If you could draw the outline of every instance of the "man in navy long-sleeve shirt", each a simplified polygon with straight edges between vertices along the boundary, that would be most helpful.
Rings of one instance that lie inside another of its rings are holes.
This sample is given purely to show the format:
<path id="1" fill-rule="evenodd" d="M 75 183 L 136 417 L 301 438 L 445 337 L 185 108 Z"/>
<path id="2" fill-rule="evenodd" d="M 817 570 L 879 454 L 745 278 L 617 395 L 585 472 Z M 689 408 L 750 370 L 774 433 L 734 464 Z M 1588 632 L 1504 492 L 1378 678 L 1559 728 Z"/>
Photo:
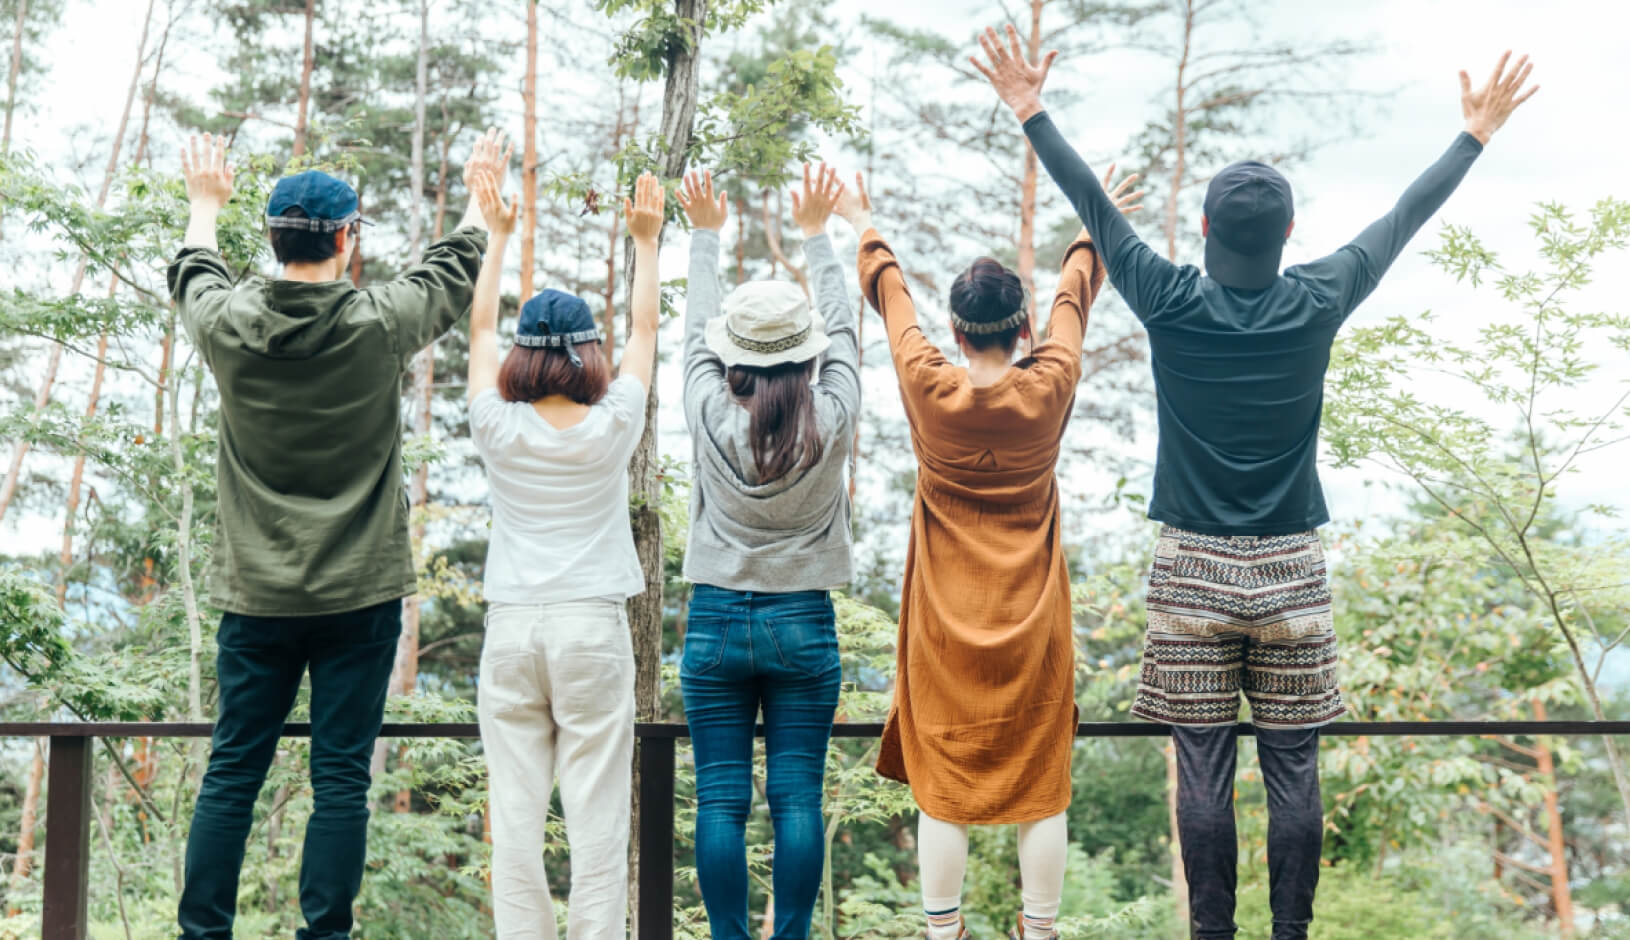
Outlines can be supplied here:
<path id="1" fill-rule="evenodd" d="M 1318 729 L 1344 712 L 1336 682 L 1336 652 L 1323 554 L 1316 528 L 1329 520 L 1315 465 L 1324 379 L 1334 336 L 1414 236 L 1455 190 L 1492 135 L 1538 87 L 1522 90 L 1532 67 L 1525 56 L 1508 70 L 1509 51 L 1480 90 L 1460 73 L 1465 129 L 1387 212 L 1334 254 L 1280 271 L 1280 260 L 1295 219 L 1290 185 L 1274 168 L 1251 161 L 1229 165 L 1211 180 L 1204 203 L 1205 272 L 1164 259 L 1141 240 L 1041 106 L 1040 92 L 1056 52 L 1034 65 L 1025 60 L 1011 25 L 1005 43 L 990 29 L 981 39 L 988 61 L 972 60 L 1018 117 L 1041 162 L 1073 205 L 1103 257 L 1109 279 L 1149 333 L 1160 436 L 1149 516 L 1163 524 L 1148 585 L 1148 633 L 1134 715 L 1172 725 L 1178 764 L 1178 826 L 1189 889 L 1192 933 L 1202 940 L 1234 936 L 1235 838 L 1232 801 L 1239 695 L 1250 701 L 1268 795 L 1270 894 L 1275 940 L 1307 937 L 1322 848 L 1322 813 L 1317 774 Z"/>

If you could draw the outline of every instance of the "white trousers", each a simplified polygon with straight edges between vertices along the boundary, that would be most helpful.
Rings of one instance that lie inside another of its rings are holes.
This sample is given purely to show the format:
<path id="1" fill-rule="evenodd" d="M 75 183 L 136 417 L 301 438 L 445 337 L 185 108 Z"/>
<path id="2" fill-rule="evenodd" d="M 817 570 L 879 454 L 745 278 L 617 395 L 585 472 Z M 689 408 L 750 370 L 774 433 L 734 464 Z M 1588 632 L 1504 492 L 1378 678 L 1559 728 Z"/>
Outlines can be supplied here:
<path id="1" fill-rule="evenodd" d="M 478 689 L 478 715 L 488 770 L 492 837 L 492 889 L 496 931 L 501 940 L 556 940 L 557 930 L 542 854 L 554 780 L 559 778 L 571 864 L 571 881 L 567 935 L 570 940 L 622 940 L 626 937 L 627 873 L 634 710 L 634 662 L 623 604 L 594 599 L 547 605 L 493 605 L 488 613 Z"/>

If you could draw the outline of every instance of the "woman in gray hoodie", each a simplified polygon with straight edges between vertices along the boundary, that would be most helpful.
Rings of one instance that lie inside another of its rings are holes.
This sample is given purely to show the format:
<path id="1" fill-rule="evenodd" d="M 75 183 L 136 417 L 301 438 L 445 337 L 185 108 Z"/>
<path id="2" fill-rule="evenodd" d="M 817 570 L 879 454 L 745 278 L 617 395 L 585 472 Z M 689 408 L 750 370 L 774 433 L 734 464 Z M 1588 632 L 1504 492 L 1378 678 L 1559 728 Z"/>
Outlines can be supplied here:
<path id="1" fill-rule="evenodd" d="M 856 311 L 846 292 L 844 272 L 823 229 L 846 192 L 832 171 L 805 166 L 802 193 L 793 193 L 793 217 L 804 233 L 815 309 L 802 288 L 789 282 L 755 281 L 740 285 L 720 301 L 718 232 L 728 214 L 725 195 L 715 195 L 711 174 L 690 174 L 678 196 L 692 223 L 684 361 L 684 407 L 695 450 L 691 526 L 683 574 L 694 583 L 680 674 L 697 769 L 696 859 L 700 885 L 715 940 L 749 940 L 745 827 L 751 804 L 754 727 L 762 706 L 768 761 L 767 789 L 776 846 L 773 880 L 776 938 L 806 938 L 823 870 L 824 828 L 821 807 L 826 749 L 838 700 L 841 672 L 830 591 L 852 580 L 850 506 L 844 472 L 860 403 Z"/>

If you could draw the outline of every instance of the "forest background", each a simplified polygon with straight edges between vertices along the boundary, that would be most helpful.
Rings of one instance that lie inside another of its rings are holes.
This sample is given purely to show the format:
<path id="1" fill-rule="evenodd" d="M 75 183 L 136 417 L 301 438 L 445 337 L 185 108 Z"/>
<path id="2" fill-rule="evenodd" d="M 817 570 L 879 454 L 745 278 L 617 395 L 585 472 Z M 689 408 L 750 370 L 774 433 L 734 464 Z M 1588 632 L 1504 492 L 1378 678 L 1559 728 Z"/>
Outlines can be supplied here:
<path id="1" fill-rule="evenodd" d="M 1059 254 L 1079 224 L 1029 157 L 1013 122 L 965 63 L 977 27 L 1012 20 L 1028 42 L 1065 51 L 1046 101 L 1088 160 L 1147 174 L 1143 237 L 1180 262 L 1198 260 L 1198 200 L 1210 172 L 1243 156 L 1279 161 L 1297 186 L 1298 220 L 1287 263 L 1333 250 L 1385 209 L 1458 130 L 1453 71 L 1480 72 L 1514 43 L 1539 61 L 1545 91 L 1516 117 L 1346 330 L 1331 367 L 1321 463 L 1335 523 L 1327 530 L 1349 700 L 1358 719 L 1630 717 L 1625 483 L 1630 205 L 1621 200 L 1624 127 L 1601 116 L 1630 74 L 1598 4 L 1487 2 L 1307 4 L 1237 0 L 1024 0 L 875 5 L 784 0 L 588 0 L 551 4 L 462 0 L 0 0 L 7 83 L 0 169 L 0 624 L 0 709 L 7 718 L 207 719 L 213 712 L 213 618 L 199 583 L 212 540 L 215 387 L 175 327 L 162 279 L 185 224 L 175 145 L 201 129 L 230 135 L 241 179 L 221 244 L 242 271 L 272 271 L 259 220 L 268 183 L 293 166 L 322 165 L 355 179 L 371 218 L 353 275 L 363 285 L 396 274 L 464 208 L 458 168 L 478 129 L 496 123 L 533 144 L 510 181 L 533 206 L 504 287 L 507 310 L 535 289 L 557 285 L 589 297 L 618 337 L 627 272 L 616 198 L 642 169 L 716 168 L 733 200 L 724 253 L 727 279 L 802 276 L 798 234 L 785 220 L 784 184 L 802 158 L 869 173 L 880 228 L 899 251 L 934 340 L 948 342 L 943 297 L 952 275 L 981 253 L 1018 267 L 1044 311 Z M 1315 937 L 1630 937 L 1630 789 L 1618 748 L 1601 739 L 1358 739 L 1325 742 L 1326 864 Z M 1112 291 L 1094 309 L 1084 379 L 1060 472 L 1078 612 L 1078 696 L 1084 720 L 1125 720 L 1138 658 L 1154 423 L 1146 341 Z M 462 420 L 463 329 L 423 356 L 403 386 L 422 593 L 409 603 L 391 713 L 400 720 L 470 719 L 480 641 L 486 495 Z M 359 937 L 487 937 L 483 777 L 476 743 L 382 744 Z M 1168 826 L 1167 756 L 1157 740 L 1078 742 L 1066 936 L 1179 937 L 1184 914 Z M 92 862 L 96 937 L 159 937 L 170 931 L 181 847 L 204 751 L 198 743 L 110 740 L 99 755 Z M 877 719 L 886 709 L 913 464 L 876 315 L 863 314 L 866 404 L 853 472 L 860 576 L 839 608 L 847 720 Z M 815 928 L 824 938 L 918 935 L 910 796 L 872 774 L 868 741 L 834 746 L 829 773 L 830 863 Z M 644 716 L 682 719 L 674 672 L 687 587 L 679 577 L 689 450 L 677 399 L 677 323 L 668 323 L 651 441 L 636 458 L 633 520 L 654 589 L 632 608 Z M 257 937 L 291 933 L 299 839 L 310 804 L 302 743 L 286 743 L 264 795 L 245 870 L 240 932 Z M 37 936 L 45 754 L 34 741 L 0 743 L 0 936 Z M 979 831 L 965 904 L 979 933 L 993 934 L 1019 905 L 1012 832 Z M 1266 936 L 1263 798 L 1247 742 L 1240 772 L 1243 935 Z M 693 791 L 680 753 L 680 934 L 706 937 L 688 853 Z M 683 310 L 686 236 L 676 215 L 661 262 L 671 315 Z M 761 804 L 754 822 L 755 912 L 770 910 L 768 828 Z M 569 867 L 556 842 L 551 869 L 563 899 Z"/>

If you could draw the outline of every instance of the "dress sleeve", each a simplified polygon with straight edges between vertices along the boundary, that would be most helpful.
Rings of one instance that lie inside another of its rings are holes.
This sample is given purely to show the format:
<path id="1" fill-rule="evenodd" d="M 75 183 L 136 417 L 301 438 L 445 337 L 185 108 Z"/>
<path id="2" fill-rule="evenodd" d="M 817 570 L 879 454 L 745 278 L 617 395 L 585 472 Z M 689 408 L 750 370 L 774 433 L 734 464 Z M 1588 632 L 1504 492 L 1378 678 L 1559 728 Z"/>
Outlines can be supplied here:
<path id="1" fill-rule="evenodd" d="M 613 457 L 613 465 L 617 467 L 625 466 L 631 458 L 644 431 L 647 396 L 644 386 L 634 376 L 623 376 L 613 381 L 601 405 L 610 410 L 612 433 L 612 446 L 608 449 Z"/>
<path id="2" fill-rule="evenodd" d="M 1081 373 L 1080 361 L 1089 311 L 1105 279 L 1105 272 L 1089 235 L 1084 231 L 1067 248 L 1049 319 L 1047 340 L 1035 349 L 1033 373 L 1044 380 L 1052 390 L 1066 400 L 1072 397 Z"/>
<path id="3" fill-rule="evenodd" d="M 899 380 L 903 386 L 916 387 L 926 384 L 949 365 L 940 350 L 927 340 L 918 323 L 914 303 L 897 260 L 889 247 L 873 227 L 861 235 L 858 265 L 862 292 L 868 302 L 883 317 L 893 360 Z"/>
<path id="4" fill-rule="evenodd" d="M 501 424 L 504 411 L 504 402 L 495 387 L 484 390 L 471 399 L 468 406 L 471 440 L 476 451 L 483 459 L 487 459 L 492 451 L 496 433 Z"/>
<path id="5" fill-rule="evenodd" d="M 856 310 L 845 288 L 843 270 L 829 237 L 823 234 L 805 241 L 804 250 L 809 264 L 816 307 L 824 320 L 830 345 L 822 360 L 817 385 L 818 391 L 830 397 L 842 415 L 845 429 L 852 428 L 860 408 L 861 392 Z"/>

